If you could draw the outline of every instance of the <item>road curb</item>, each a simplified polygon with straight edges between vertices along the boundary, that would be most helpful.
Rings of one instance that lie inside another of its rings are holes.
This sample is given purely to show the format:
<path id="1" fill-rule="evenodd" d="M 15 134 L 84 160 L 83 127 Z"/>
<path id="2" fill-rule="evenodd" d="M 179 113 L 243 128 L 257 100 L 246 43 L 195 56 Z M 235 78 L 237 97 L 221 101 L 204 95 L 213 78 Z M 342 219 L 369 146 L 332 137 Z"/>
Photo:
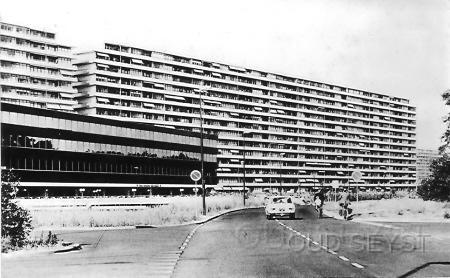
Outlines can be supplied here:
<path id="1" fill-rule="evenodd" d="M 198 225 L 203 224 L 217 218 L 226 214 L 238 211 L 250 209 L 255 209 L 264 208 L 264 206 L 253 206 L 251 207 L 239 208 L 227 210 L 219 213 L 215 215 L 210 216 L 205 219 L 189 222 L 177 224 L 161 225 L 139 225 L 133 226 L 137 229 L 152 228 L 157 228 L 174 227 L 192 225 Z"/>

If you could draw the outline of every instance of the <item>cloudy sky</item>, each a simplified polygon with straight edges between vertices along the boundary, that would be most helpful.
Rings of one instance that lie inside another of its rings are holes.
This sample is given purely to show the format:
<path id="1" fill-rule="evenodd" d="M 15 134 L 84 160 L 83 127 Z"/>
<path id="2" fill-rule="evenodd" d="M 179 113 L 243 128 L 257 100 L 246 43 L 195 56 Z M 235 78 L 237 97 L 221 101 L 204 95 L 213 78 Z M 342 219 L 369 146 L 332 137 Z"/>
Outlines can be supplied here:
<path id="1" fill-rule="evenodd" d="M 440 94 L 450 87 L 450 1 L 446 0 L 352 0 L 316 0 L 312 1 L 294 0 L 185 0 L 145 1 L 79 0 L 75 1 L 33 0 L 0 1 L 0 14 L 1 20 L 56 32 L 59 40 L 82 50 L 100 47 L 103 42 L 110 41 L 178 54 L 279 73 L 407 98 L 417 107 L 417 148 L 438 148 L 444 127 L 441 119 L 450 110 L 443 105 Z"/>

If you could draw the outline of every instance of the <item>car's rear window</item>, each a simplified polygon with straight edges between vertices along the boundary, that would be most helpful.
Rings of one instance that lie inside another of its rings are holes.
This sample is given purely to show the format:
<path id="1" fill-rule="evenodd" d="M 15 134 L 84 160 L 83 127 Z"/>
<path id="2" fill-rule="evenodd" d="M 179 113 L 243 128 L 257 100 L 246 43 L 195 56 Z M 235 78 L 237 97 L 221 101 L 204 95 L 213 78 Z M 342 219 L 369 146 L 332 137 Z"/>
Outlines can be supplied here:
<path id="1" fill-rule="evenodd" d="M 291 198 L 281 197 L 279 198 L 273 198 L 272 201 L 274 203 L 292 203 L 292 202 Z"/>

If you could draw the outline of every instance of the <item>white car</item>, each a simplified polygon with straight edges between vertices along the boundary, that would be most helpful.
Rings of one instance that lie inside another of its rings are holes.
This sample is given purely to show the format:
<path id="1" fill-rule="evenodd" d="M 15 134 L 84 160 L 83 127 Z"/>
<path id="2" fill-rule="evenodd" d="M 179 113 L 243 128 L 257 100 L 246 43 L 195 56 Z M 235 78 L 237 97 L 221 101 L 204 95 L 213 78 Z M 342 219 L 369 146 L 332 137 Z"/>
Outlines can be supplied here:
<path id="1" fill-rule="evenodd" d="M 266 204 L 265 211 L 267 219 L 271 219 L 277 216 L 281 217 L 283 216 L 287 216 L 291 219 L 295 219 L 295 205 L 292 200 L 293 199 L 289 196 L 278 196 L 274 197 L 271 197 Z"/>

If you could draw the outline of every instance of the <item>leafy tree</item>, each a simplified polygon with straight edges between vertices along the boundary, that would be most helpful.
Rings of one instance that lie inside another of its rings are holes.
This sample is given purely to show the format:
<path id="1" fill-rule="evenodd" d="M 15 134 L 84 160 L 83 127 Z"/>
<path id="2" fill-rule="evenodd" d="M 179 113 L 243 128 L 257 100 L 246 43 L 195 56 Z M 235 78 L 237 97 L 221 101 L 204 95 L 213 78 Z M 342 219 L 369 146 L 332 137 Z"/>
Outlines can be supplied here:
<path id="1" fill-rule="evenodd" d="M 446 130 L 442 136 L 443 144 L 444 145 L 440 146 L 439 151 L 441 154 L 445 153 L 448 148 L 449 148 L 450 142 L 450 113 L 449 113 L 444 120 L 444 122 L 446 125 L 447 126 Z M 442 95 L 442 97 L 444 101 L 447 106 L 450 106 L 450 89 L 448 90 L 446 90 Z"/>
<path id="2" fill-rule="evenodd" d="M 19 180 L 12 171 L 2 171 L 1 176 L 2 180 L 1 185 L 1 230 L 2 242 L 9 242 L 12 248 L 23 247 L 27 242 L 27 238 L 32 228 L 31 225 L 31 217 L 28 211 L 22 208 L 14 201 L 17 191 L 17 187 L 19 184 Z"/>
<path id="3" fill-rule="evenodd" d="M 448 154 L 444 154 L 443 156 L 433 161 L 430 167 L 432 173 L 427 179 L 423 180 L 421 184 L 418 188 L 418 195 L 422 197 L 425 200 L 450 201 L 450 157 Z"/>

